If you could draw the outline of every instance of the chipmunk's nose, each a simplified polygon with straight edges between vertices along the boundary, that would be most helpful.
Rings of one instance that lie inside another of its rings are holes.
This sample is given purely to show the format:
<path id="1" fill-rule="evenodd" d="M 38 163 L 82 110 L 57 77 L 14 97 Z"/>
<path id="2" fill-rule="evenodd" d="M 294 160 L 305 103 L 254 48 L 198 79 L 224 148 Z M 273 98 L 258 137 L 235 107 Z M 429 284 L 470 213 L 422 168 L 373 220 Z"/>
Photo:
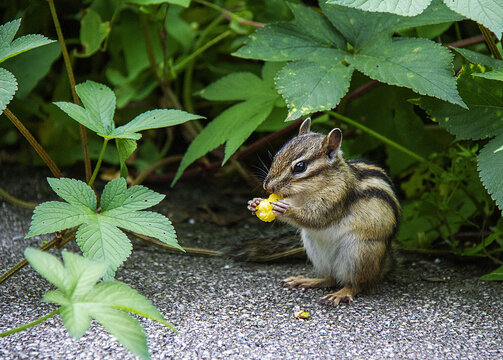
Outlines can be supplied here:
<path id="1" fill-rule="evenodd" d="M 270 181 L 267 177 L 264 181 L 263 186 L 264 190 L 268 192 L 269 193 L 274 193 L 273 188 L 270 184 Z"/>

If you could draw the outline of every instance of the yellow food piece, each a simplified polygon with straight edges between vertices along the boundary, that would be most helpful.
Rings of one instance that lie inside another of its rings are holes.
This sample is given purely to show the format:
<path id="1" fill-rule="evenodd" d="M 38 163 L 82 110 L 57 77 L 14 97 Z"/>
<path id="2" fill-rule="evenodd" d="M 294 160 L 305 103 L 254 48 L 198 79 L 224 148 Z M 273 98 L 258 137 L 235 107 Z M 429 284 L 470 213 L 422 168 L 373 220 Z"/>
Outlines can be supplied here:
<path id="1" fill-rule="evenodd" d="M 256 208 L 256 216 L 261 220 L 265 222 L 270 222 L 274 220 L 276 216 L 276 214 L 272 211 L 272 207 L 271 202 L 275 202 L 284 198 L 275 194 L 271 194 L 267 199 L 262 200 Z"/>
<path id="2" fill-rule="evenodd" d="M 294 315 L 297 319 L 301 319 L 306 320 L 310 318 L 310 316 L 309 312 L 300 310 L 302 311 L 294 311 Z"/>

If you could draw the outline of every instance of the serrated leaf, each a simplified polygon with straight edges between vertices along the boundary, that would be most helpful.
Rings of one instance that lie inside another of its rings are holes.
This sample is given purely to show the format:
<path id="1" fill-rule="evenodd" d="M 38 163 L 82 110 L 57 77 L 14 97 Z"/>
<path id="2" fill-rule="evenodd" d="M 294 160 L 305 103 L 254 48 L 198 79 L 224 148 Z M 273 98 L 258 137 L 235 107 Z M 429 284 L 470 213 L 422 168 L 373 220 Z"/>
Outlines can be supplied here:
<path id="1" fill-rule="evenodd" d="M 371 78 L 393 85 L 407 87 L 420 94 L 432 96 L 467 108 L 457 91 L 456 82 L 451 70 L 452 54 L 440 45 L 429 40 L 408 38 L 404 39 L 375 41 L 362 48 L 350 61 L 356 68 Z"/>
<path id="2" fill-rule="evenodd" d="M 55 256 L 36 249 L 27 249 L 25 253 L 30 264 L 45 277 L 52 279 L 58 290 L 47 292 L 43 300 L 59 304 L 63 323 L 73 337 L 79 338 L 88 330 L 91 318 L 95 319 L 133 353 L 144 358 L 149 358 L 148 350 L 145 333 L 137 320 L 130 316 L 127 312 L 140 315 L 161 323 L 176 331 L 147 299 L 127 285 L 119 282 L 109 282 L 95 283 L 106 273 L 106 264 L 91 261 L 81 256 L 63 251 L 64 267 Z M 54 277 L 60 280 L 54 281 Z"/>
<path id="3" fill-rule="evenodd" d="M 470 109 L 466 109 L 430 98 L 421 98 L 418 103 L 431 117 L 450 132 L 459 137 L 465 139 L 472 139 L 477 140 L 495 136 L 503 133 L 503 84 L 499 82 L 473 76 L 471 75 L 482 70 L 480 67 L 472 65 L 468 67 L 464 67 L 458 78 L 458 87 L 460 94 Z"/>
<path id="4" fill-rule="evenodd" d="M 492 58 L 489 56 L 467 49 L 461 48 L 449 47 L 462 56 L 472 64 L 478 64 L 494 68 L 498 68 L 503 67 L 503 61 L 496 59 Z"/>
<path id="5" fill-rule="evenodd" d="M 107 135 L 111 133 L 115 127 L 113 119 L 115 108 L 115 95 L 111 89 L 105 85 L 88 80 L 88 81 L 76 85 L 75 89 L 85 108 L 89 113 L 89 118 L 95 123 L 96 127 L 100 130 L 98 134 L 102 135 Z"/>
<path id="6" fill-rule="evenodd" d="M 97 12 L 90 8 L 87 8 L 85 14 L 81 19 L 80 38 L 81 43 L 84 49 L 84 53 L 79 55 L 86 57 L 90 56 L 99 50 L 101 44 L 108 35 L 110 31 L 110 26 L 109 22 L 103 22 L 100 16 Z"/>
<path id="7" fill-rule="evenodd" d="M 60 289 L 63 289 L 65 292 L 68 288 L 69 284 L 65 283 L 64 268 L 61 262 L 55 256 L 43 251 L 37 249 L 31 248 L 25 248 L 24 255 L 26 259 L 35 270 L 55 286 Z"/>
<path id="8" fill-rule="evenodd" d="M 19 18 L 6 23 L 2 25 L 0 25 L 0 48 L 4 48 L 10 46 L 10 44 L 14 38 L 20 26 L 21 20 L 21 18 Z"/>
<path id="9" fill-rule="evenodd" d="M 478 168 L 480 177 L 484 186 L 487 190 L 500 209 L 503 209 L 503 171 L 500 170 L 503 169 L 503 135 L 499 135 L 488 143 L 480 152 L 478 156 Z"/>
<path id="10" fill-rule="evenodd" d="M 50 201 L 41 204 L 36 207 L 33 214 L 29 232 L 26 236 L 26 238 L 32 237 L 37 235 L 46 234 L 63 230 L 77 226 L 87 221 L 95 215 L 89 208 L 55 201 Z"/>
<path id="11" fill-rule="evenodd" d="M 80 226 L 77 232 L 77 242 L 82 251 L 85 256 L 97 261 L 102 261 L 108 265 L 107 275 L 112 278 L 117 268 L 128 258 L 131 253 L 132 247 L 131 242 L 125 234 L 117 228 L 115 222 L 108 217 L 100 216 L 92 218 L 86 223 Z"/>
<path id="12" fill-rule="evenodd" d="M 443 0 L 446 5 L 454 11 L 467 17 L 485 26 L 495 33 L 498 39 L 502 39 L 503 27 L 503 2 L 500 0 L 469 0 L 461 1 Z"/>
<path id="13" fill-rule="evenodd" d="M 347 93 L 353 71 L 353 67 L 339 63 L 317 62 L 306 62 L 300 61 L 287 64 L 283 69 L 279 71 L 276 81 L 278 91 L 285 99 L 289 107 L 289 111 L 287 120 L 293 120 L 305 115 L 309 114 L 322 110 L 328 110 L 334 108 L 340 101 L 343 96 Z"/>
<path id="14" fill-rule="evenodd" d="M 82 181 L 74 179 L 66 178 L 46 178 L 49 184 L 55 193 L 59 195 L 62 199 L 66 200 L 69 204 L 82 205 L 87 207 L 93 211 L 96 211 L 96 207 L 97 201 L 96 196 L 94 192 L 87 184 Z"/>
<path id="15" fill-rule="evenodd" d="M 97 284 L 87 296 L 90 300 L 99 298 L 102 303 L 112 304 L 113 307 L 140 315 L 162 323 L 166 322 L 166 321 L 157 308 L 146 298 L 128 285 L 116 281 L 112 282 L 104 282 Z"/>
<path id="16" fill-rule="evenodd" d="M 139 356 L 143 359 L 150 359 L 145 332 L 137 320 L 120 310 L 108 308 L 93 307 L 89 309 L 90 314 L 111 334 L 122 344 L 128 348 L 133 353 Z"/>
<path id="17" fill-rule="evenodd" d="M 185 122 L 191 120 L 205 118 L 201 116 L 188 113 L 183 111 L 171 109 L 157 109 L 142 113 L 126 124 L 117 128 L 110 133 L 108 137 L 122 137 L 134 135 L 138 132 L 144 130 L 172 126 L 184 123 Z"/>
<path id="18" fill-rule="evenodd" d="M 90 117 L 90 115 L 84 108 L 73 103 L 67 102 L 54 102 L 54 104 L 67 114 L 70 117 L 82 125 L 96 133 L 102 132 L 102 129 L 100 125 Z"/>
<path id="19" fill-rule="evenodd" d="M 431 0 L 331 0 L 326 3 L 335 4 L 357 8 L 362 10 L 376 12 L 388 12 L 406 16 L 414 16 L 419 14 L 427 8 L 431 2 Z"/>
<path id="20" fill-rule="evenodd" d="M 13 74 L 6 70 L 7 69 L 0 68 L 0 116 L 12 99 L 17 89 L 17 81 Z"/>

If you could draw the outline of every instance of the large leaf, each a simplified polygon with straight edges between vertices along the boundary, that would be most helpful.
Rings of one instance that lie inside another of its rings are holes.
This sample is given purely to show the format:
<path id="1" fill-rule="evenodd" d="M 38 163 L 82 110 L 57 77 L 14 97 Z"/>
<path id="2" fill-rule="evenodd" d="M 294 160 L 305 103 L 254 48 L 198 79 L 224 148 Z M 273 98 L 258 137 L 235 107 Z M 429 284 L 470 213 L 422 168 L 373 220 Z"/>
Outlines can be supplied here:
<path id="1" fill-rule="evenodd" d="M 377 12 L 389 12 L 406 16 L 414 16 L 420 13 L 430 5 L 431 0 L 330 0 L 328 3 L 341 5 L 358 8 L 362 10 Z"/>
<path id="2" fill-rule="evenodd" d="M 503 3 L 499 0 L 443 0 L 444 4 L 454 11 L 482 24 L 487 27 L 495 33 L 500 40 L 503 32 L 503 23 L 501 20 L 503 17 Z M 419 14 L 431 4 L 433 0 L 331 0 L 327 3 L 342 5 L 375 12 L 387 12 L 407 16 L 413 16 Z"/>
<path id="3" fill-rule="evenodd" d="M 353 70 L 353 66 L 347 66 L 341 63 L 332 63 L 310 62 L 298 61 L 286 65 L 278 74 L 276 82 L 278 91 L 285 99 L 289 108 L 288 119 L 294 119 L 317 111 L 330 109 L 336 106 L 348 90 Z"/>
<path id="4" fill-rule="evenodd" d="M 127 347 L 130 351 L 144 359 L 150 359 L 144 330 L 136 319 L 130 316 L 128 312 L 143 316 L 163 324 L 173 329 L 151 302 L 126 284 L 118 282 L 103 282 L 96 284 L 105 274 L 107 266 L 101 263 L 92 261 L 75 254 L 63 252 L 64 265 L 54 256 L 36 249 L 28 248 L 25 252 L 25 256 L 28 261 L 39 273 L 59 289 L 50 291 L 44 295 L 44 300 L 61 306 L 60 311 L 64 325 L 73 337 L 80 338 L 89 328 L 91 318 L 95 319 L 122 344 Z"/>
<path id="5" fill-rule="evenodd" d="M 453 56 L 449 51 L 440 45 L 429 40 L 408 38 L 395 40 L 384 39 L 370 43 L 359 51 L 351 61 L 357 69 L 372 78 L 391 85 L 407 87 L 420 94 L 432 96 L 466 108 L 466 106 L 456 90 L 456 81 L 451 68 Z"/>
<path id="6" fill-rule="evenodd" d="M 252 34 L 244 46 L 233 55 L 269 61 L 293 61 L 278 74 L 277 87 L 289 105 L 289 121 L 314 111 L 334 109 L 346 92 L 352 69 L 355 68 L 373 79 L 390 84 L 409 88 L 421 94 L 437 97 L 461 106 L 465 106 L 457 91 L 455 77 L 453 76 L 452 55 L 440 45 L 424 39 L 396 39 L 392 36 L 401 29 L 432 24 L 439 24 L 463 19 L 445 6 L 437 2 L 428 7 L 422 14 L 412 17 L 407 17 L 386 13 L 372 13 L 348 7 L 329 4 L 324 1 L 319 1 L 323 14 L 314 13 L 310 8 L 298 4 L 290 6 L 295 18 L 292 22 L 268 25 Z M 322 93 L 330 90 L 329 94 Z"/>
<path id="7" fill-rule="evenodd" d="M 0 113 L 1 115 L 9 103 L 12 99 L 17 89 L 17 83 L 16 79 L 13 74 L 6 70 L 0 67 Z"/>
<path id="8" fill-rule="evenodd" d="M 54 40 L 51 40 L 41 35 L 36 34 L 26 35 L 13 40 L 15 35 L 19 28 L 22 19 L 17 19 L 0 26 L 0 63 L 11 57 L 34 48 L 54 42 Z"/>
<path id="9" fill-rule="evenodd" d="M 142 186 L 133 186 L 127 190 L 126 181 L 122 178 L 113 180 L 104 187 L 101 204 L 102 208 L 101 213 L 96 213 L 96 198 L 92 189 L 86 184 L 78 180 L 62 178 L 58 179 L 50 178 L 48 180 L 52 188 L 68 203 L 52 201 L 40 204 L 35 209 L 30 228 L 27 237 L 58 231 L 76 226 L 80 226 L 76 234 L 77 242 L 86 256 L 103 262 L 108 265 L 107 276 L 112 277 L 117 269 L 131 253 L 131 242 L 119 228 L 125 229 L 156 238 L 163 242 L 181 249 L 176 240 L 176 234 L 170 221 L 163 215 L 151 212 L 139 211 L 160 203 L 164 196 Z"/>

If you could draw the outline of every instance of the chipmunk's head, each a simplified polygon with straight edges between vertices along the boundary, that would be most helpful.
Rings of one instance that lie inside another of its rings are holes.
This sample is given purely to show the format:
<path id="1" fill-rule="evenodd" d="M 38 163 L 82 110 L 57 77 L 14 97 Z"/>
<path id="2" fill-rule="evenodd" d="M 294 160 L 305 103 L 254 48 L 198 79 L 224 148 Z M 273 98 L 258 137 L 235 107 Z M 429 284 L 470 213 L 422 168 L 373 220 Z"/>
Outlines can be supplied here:
<path id="1" fill-rule="evenodd" d="M 284 197 L 306 194 L 322 187 L 324 182 L 329 181 L 329 177 L 334 175 L 332 171 L 344 163 L 340 149 L 342 138 L 342 133 L 340 129 L 336 128 L 330 131 L 328 135 L 310 132 L 310 125 L 311 121 L 309 117 L 301 124 L 298 135 L 285 144 L 275 155 L 270 169 L 266 178 L 263 184 L 264 189 L 270 193 L 275 193 Z"/>

